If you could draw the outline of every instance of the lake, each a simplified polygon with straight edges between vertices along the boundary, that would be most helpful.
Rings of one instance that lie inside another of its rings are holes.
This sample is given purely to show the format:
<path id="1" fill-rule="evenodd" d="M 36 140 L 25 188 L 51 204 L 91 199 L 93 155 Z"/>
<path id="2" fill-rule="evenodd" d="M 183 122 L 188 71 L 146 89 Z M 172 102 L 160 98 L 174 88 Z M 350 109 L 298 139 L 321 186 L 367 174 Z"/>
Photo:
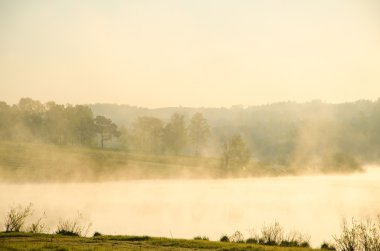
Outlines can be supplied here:
<path id="1" fill-rule="evenodd" d="M 83 214 L 83 222 L 92 223 L 89 235 L 96 231 L 107 234 L 145 235 L 181 238 L 192 238 L 198 235 L 207 236 L 212 240 L 219 239 L 222 234 L 231 234 L 237 230 L 241 231 L 245 238 L 249 238 L 253 231 L 259 231 L 263 224 L 270 224 L 276 220 L 287 230 L 297 230 L 310 235 L 312 246 L 319 246 L 323 240 L 332 240 L 332 235 L 339 233 L 343 217 L 349 218 L 354 217 L 360 218 L 373 217 L 380 213 L 380 169 L 371 167 L 366 173 L 344 176 L 308 176 L 290 177 L 202 180 L 143 180 L 119 182 L 93 183 L 29 184 L 0 184 L 0 223 L 3 224 L 5 215 L 11 205 L 32 203 L 36 217 L 46 212 L 46 221 L 52 233 L 60 219 L 74 218 L 78 211 Z"/>

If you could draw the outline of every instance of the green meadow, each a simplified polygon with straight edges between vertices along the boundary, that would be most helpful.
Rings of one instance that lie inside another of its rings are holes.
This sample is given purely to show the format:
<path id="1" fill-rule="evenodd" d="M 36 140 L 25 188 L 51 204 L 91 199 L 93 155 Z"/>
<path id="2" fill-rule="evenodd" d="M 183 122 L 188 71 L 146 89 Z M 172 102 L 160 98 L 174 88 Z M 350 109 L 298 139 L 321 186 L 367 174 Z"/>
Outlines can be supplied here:
<path id="1" fill-rule="evenodd" d="M 294 247 L 264 246 L 255 244 L 220 242 L 201 240 L 174 239 L 143 236 L 109 236 L 89 237 L 65 236 L 50 234 L 9 233 L 0 233 L 0 250 L 32 250 L 36 251 L 55 250 L 67 251 L 76 250 L 95 250 L 99 251 L 106 250 L 156 250 L 160 251 L 173 250 L 193 250 L 216 251 L 248 250 L 257 251 L 284 251 L 297 250 L 302 251 L 315 250 L 317 249 Z"/>

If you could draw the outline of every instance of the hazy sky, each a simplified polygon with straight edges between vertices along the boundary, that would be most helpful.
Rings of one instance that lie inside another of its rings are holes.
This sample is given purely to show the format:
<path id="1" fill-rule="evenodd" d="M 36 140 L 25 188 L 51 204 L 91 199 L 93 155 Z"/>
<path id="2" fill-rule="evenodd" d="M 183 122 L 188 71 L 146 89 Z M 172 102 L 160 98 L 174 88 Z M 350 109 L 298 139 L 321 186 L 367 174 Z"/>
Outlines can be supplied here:
<path id="1" fill-rule="evenodd" d="M 15 104 L 21 97 L 30 97 L 43 101 L 54 100 L 60 103 L 89 103 L 102 102 L 128 104 L 151 107 L 174 106 L 228 106 L 237 104 L 252 105 L 291 100 L 301 102 L 316 99 L 332 103 L 365 99 L 377 99 L 380 95 L 380 0 L 228 0 L 213 0 L 163 1 L 155 0 L 115 1 L 40 0 L 34 1 L 0 0 L 0 100 Z"/>

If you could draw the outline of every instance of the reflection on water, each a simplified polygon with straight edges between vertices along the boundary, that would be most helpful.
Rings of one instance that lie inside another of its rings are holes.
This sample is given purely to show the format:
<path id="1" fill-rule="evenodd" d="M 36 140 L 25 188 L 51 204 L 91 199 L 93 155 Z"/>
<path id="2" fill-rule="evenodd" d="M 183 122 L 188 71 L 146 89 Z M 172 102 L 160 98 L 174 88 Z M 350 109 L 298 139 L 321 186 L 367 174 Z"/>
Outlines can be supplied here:
<path id="1" fill-rule="evenodd" d="M 348 176 L 326 176 L 263 178 L 219 180 L 179 180 L 133 181 L 109 183 L 53 184 L 0 184 L 0 223 L 2 223 L 6 212 L 12 204 L 33 202 L 36 213 L 46 211 L 48 223 L 52 232 L 60 218 L 73 217 L 78 211 L 83 213 L 89 222 L 93 224 L 92 230 L 110 234 L 143 235 L 192 238 L 197 235 L 205 235 L 212 239 L 217 239 L 223 234 L 230 234 L 238 229 L 248 238 L 253 229 L 258 231 L 264 223 L 271 223 L 277 219 L 286 230 L 298 230 L 311 235 L 311 243 L 315 246 L 326 240 L 332 240 L 331 235 L 340 231 L 340 225 L 343 217 L 362 217 L 373 216 L 380 213 L 380 170 L 373 168 L 366 173 Z"/>

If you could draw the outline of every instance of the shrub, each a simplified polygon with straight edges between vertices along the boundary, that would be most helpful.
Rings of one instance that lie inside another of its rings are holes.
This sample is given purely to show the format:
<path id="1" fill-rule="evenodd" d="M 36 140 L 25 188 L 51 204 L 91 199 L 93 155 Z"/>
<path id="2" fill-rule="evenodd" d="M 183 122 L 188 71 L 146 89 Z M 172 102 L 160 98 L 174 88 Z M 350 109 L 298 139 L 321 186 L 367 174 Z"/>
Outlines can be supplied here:
<path id="1" fill-rule="evenodd" d="M 262 229 L 261 230 L 261 240 L 262 244 L 269 245 L 279 245 L 283 239 L 284 231 L 281 225 L 276 221 L 273 224 L 269 225 L 263 225 Z"/>
<path id="2" fill-rule="evenodd" d="M 102 234 L 101 233 L 96 231 L 93 235 L 93 237 L 102 236 Z"/>
<path id="3" fill-rule="evenodd" d="M 56 234 L 66 235 L 71 236 L 85 236 L 92 224 L 88 224 L 87 227 L 83 226 L 80 222 L 82 218 L 82 214 L 78 214 L 76 218 L 72 219 L 60 220 L 58 225 L 57 227 Z"/>
<path id="4" fill-rule="evenodd" d="M 363 221 L 359 222 L 352 218 L 351 224 L 349 224 L 344 219 L 342 227 L 342 232 L 339 237 L 333 236 L 335 243 L 336 249 L 342 251 L 353 251 L 357 250 L 374 251 L 380 250 L 380 219 L 378 215 L 376 222 L 372 222 L 369 218 L 367 221 Z"/>
<path id="5" fill-rule="evenodd" d="M 337 249 L 343 251 L 351 251 L 358 250 L 359 244 L 358 236 L 359 238 L 358 232 L 360 228 L 357 222 L 353 219 L 352 218 L 352 222 L 351 226 L 348 224 L 346 220 L 343 221 L 342 228 L 342 232 L 340 236 L 338 237 L 335 236 L 333 237 L 335 241 Z"/>
<path id="6" fill-rule="evenodd" d="M 282 239 L 280 244 L 281 246 L 294 247 L 307 247 L 311 246 L 309 244 L 310 236 L 303 234 L 300 232 L 296 231 L 292 231 L 288 233 L 287 233 L 285 238 Z"/>
<path id="7" fill-rule="evenodd" d="M 240 243 L 244 243 L 244 239 L 243 235 L 240 231 L 236 231 L 235 233 L 231 235 L 230 240 L 232 242 Z"/>
<path id="8" fill-rule="evenodd" d="M 326 242 L 323 242 L 321 245 L 321 249 L 329 250 L 334 251 L 336 250 L 334 246 Z"/>
<path id="9" fill-rule="evenodd" d="M 228 236 L 227 235 L 223 235 L 220 239 L 221 242 L 229 242 L 230 240 Z"/>
<path id="10" fill-rule="evenodd" d="M 263 225 L 259 233 L 255 233 L 255 231 L 251 230 L 251 237 L 245 241 L 248 243 L 252 243 L 256 244 L 276 246 L 293 247 L 309 247 L 309 241 L 311 236 L 300 233 L 302 232 L 295 231 L 285 232 L 282 227 L 277 221 L 272 224 L 268 225 Z"/>
<path id="11" fill-rule="evenodd" d="M 25 223 L 26 218 L 30 216 L 32 213 L 32 204 L 27 205 L 29 206 L 24 207 L 20 205 L 16 207 L 12 207 L 8 213 L 7 213 L 5 221 L 5 231 L 8 232 L 18 232 L 22 231 L 23 228 Z"/>
<path id="12" fill-rule="evenodd" d="M 193 238 L 195 239 L 193 240 L 207 240 L 208 242 L 209 238 L 206 236 L 197 236 Z"/>
<path id="13" fill-rule="evenodd" d="M 300 243 L 298 243 L 298 246 L 303 247 L 309 248 L 310 246 L 309 242 L 305 242 L 307 241 Z"/>
<path id="14" fill-rule="evenodd" d="M 44 213 L 43 212 L 43 216 L 37 219 L 37 221 L 36 221 L 29 226 L 27 231 L 33 233 L 40 233 L 47 232 L 47 225 L 42 221 L 46 218 L 46 214 Z"/>
<path id="15" fill-rule="evenodd" d="M 257 239 L 253 238 L 248 238 L 246 241 L 246 243 L 251 244 L 258 244 L 259 242 Z"/>

